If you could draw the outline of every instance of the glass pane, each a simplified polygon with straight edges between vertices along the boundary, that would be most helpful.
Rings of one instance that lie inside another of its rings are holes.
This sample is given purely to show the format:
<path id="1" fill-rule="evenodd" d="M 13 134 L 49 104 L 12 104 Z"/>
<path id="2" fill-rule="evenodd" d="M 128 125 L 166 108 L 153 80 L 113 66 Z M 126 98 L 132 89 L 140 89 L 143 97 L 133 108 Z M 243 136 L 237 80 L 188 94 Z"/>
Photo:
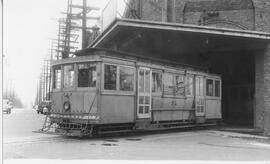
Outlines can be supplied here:
<path id="1" fill-rule="evenodd" d="M 201 106 L 201 112 L 204 113 L 204 106 Z"/>
<path id="2" fill-rule="evenodd" d="M 145 92 L 150 92 L 150 71 L 149 70 L 145 70 Z"/>
<path id="3" fill-rule="evenodd" d="M 215 80 L 215 95 L 216 97 L 220 97 L 220 81 L 219 80 Z"/>
<path id="4" fill-rule="evenodd" d="M 173 95 L 174 88 L 173 81 L 173 75 L 171 74 L 165 73 L 164 76 L 164 94 L 169 95 Z"/>
<path id="5" fill-rule="evenodd" d="M 144 92 L 144 70 L 140 69 L 142 70 L 139 70 L 139 92 Z"/>
<path id="6" fill-rule="evenodd" d="M 162 82 L 162 74 L 160 73 L 153 72 L 152 75 L 152 92 L 161 92 Z"/>
<path id="7" fill-rule="evenodd" d="M 206 95 L 209 96 L 213 96 L 213 88 L 214 90 L 213 85 L 213 80 L 207 79 L 206 82 Z"/>
<path id="8" fill-rule="evenodd" d="M 200 95 L 200 93 L 199 86 L 200 82 L 199 79 L 200 81 L 199 77 L 196 77 L 196 95 Z"/>
<path id="9" fill-rule="evenodd" d="M 145 104 L 149 105 L 150 103 L 150 96 L 145 96 Z"/>
<path id="10" fill-rule="evenodd" d="M 111 65 L 105 65 L 104 72 L 104 89 L 107 90 L 116 90 L 116 86 L 117 74 L 117 66 Z"/>
<path id="11" fill-rule="evenodd" d="M 133 91 L 134 89 L 133 90 L 134 86 L 134 69 L 132 68 L 124 67 L 120 67 L 120 90 L 125 91 Z"/>
<path id="12" fill-rule="evenodd" d="M 61 87 L 61 67 L 57 67 L 55 68 L 54 69 L 54 76 L 53 80 L 54 78 L 53 84 L 53 88 L 58 89 L 62 88 Z"/>
<path id="13" fill-rule="evenodd" d="M 148 114 L 149 112 L 150 107 L 149 106 L 145 106 L 145 114 Z"/>
<path id="14" fill-rule="evenodd" d="M 65 65 L 64 68 L 64 88 L 70 88 L 74 87 L 74 65 Z"/>
<path id="15" fill-rule="evenodd" d="M 199 107 L 198 105 L 196 110 L 199 114 L 201 111 L 201 110 L 200 106 Z"/>
<path id="16" fill-rule="evenodd" d="M 184 76 L 182 75 L 178 75 L 180 76 L 175 76 L 175 95 L 184 95 L 184 90 L 185 92 L 184 88 L 185 90 L 184 81 Z"/>
<path id="17" fill-rule="evenodd" d="M 139 114 L 143 114 L 144 113 L 143 110 L 144 110 L 144 106 L 139 106 Z"/>
<path id="18" fill-rule="evenodd" d="M 193 95 L 193 77 L 192 76 L 188 76 L 187 78 L 186 89 L 186 94 L 189 95 Z"/>
<path id="19" fill-rule="evenodd" d="M 144 96 L 139 96 L 139 104 L 144 104 Z"/>
<path id="20" fill-rule="evenodd" d="M 89 64 L 79 64 L 78 67 L 78 87 L 95 87 L 96 85 L 96 80 L 97 76 L 96 71 L 96 66 L 94 66 L 88 63 Z"/>
<path id="21" fill-rule="evenodd" d="M 203 96 L 203 88 L 204 90 L 203 85 L 203 78 L 200 78 L 200 96 Z"/>

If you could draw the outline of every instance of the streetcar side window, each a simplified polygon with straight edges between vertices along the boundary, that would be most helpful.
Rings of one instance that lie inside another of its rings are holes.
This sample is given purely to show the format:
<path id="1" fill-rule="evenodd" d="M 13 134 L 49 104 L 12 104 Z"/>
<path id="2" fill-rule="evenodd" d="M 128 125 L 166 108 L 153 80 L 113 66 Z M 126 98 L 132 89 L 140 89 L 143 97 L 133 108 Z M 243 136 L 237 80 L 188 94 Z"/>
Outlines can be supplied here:
<path id="1" fill-rule="evenodd" d="M 154 72 L 152 72 L 152 92 L 161 92 L 162 90 L 162 73 Z"/>
<path id="2" fill-rule="evenodd" d="M 172 74 L 166 73 L 165 73 L 163 78 L 164 86 L 164 94 L 167 95 L 174 95 L 174 89 L 173 78 L 174 78 Z"/>
<path id="3" fill-rule="evenodd" d="M 170 73 L 166 73 L 165 72 L 163 81 L 164 83 L 164 94 L 167 95 L 180 96 L 184 96 L 185 94 L 185 84 L 184 86 L 185 79 L 184 81 L 185 77 L 184 75 L 175 75 Z"/>
<path id="4" fill-rule="evenodd" d="M 220 80 L 215 80 L 215 97 L 220 97 L 221 95 L 221 87 Z"/>
<path id="5" fill-rule="evenodd" d="M 105 64 L 104 67 L 104 89 L 107 90 L 116 90 L 117 88 L 116 89 L 117 83 L 117 66 L 113 65 L 111 65 Z"/>
<path id="6" fill-rule="evenodd" d="M 58 66 L 54 68 L 54 70 L 53 77 L 54 75 L 53 80 L 53 88 L 56 89 L 60 89 L 61 87 L 61 66 Z"/>
<path id="7" fill-rule="evenodd" d="M 119 75 L 120 81 L 119 79 L 120 85 L 120 90 L 123 91 L 134 91 L 134 70 L 133 68 L 120 66 L 119 68 L 120 72 L 119 71 L 120 77 Z"/>
<path id="8" fill-rule="evenodd" d="M 186 85 L 186 95 L 192 96 L 193 94 L 193 89 L 194 85 L 193 82 L 194 84 L 193 80 L 193 76 L 187 76 Z"/>
<path id="9" fill-rule="evenodd" d="M 195 84 L 196 82 L 195 87 L 195 92 L 197 96 L 203 96 L 204 94 L 204 83 L 203 85 L 204 78 L 199 76 L 195 78 Z"/>
<path id="10" fill-rule="evenodd" d="M 85 64 L 79 64 L 78 67 L 78 87 L 95 87 L 96 85 L 97 74 L 96 71 L 96 66 L 89 63 Z"/>
<path id="11" fill-rule="evenodd" d="M 206 82 L 206 96 L 219 97 L 221 96 L 221 81 L 219 80 L 207 79 Z"/>
<path id="12" fill-rule="evenodd" d="M 179 96 L 184 96 L 185 94 L 184 78 L 184 76 L 182 75 L 178 75 L 176 76 L 175 77 L 175 81 L 174 94 L 178 96 L 181 95 Z"/>
<path id="13" fill-rule="evenodd" d="M 206 82 L 206 95 L 209 96 L 214 96 L 214 81 L 210 79 L 207 79 Z"/>
<path id="14" fill-rule="evenodd" d="M 74 86 L 74 65 L 64 65 L 64 88 L 73 88 Z"/>

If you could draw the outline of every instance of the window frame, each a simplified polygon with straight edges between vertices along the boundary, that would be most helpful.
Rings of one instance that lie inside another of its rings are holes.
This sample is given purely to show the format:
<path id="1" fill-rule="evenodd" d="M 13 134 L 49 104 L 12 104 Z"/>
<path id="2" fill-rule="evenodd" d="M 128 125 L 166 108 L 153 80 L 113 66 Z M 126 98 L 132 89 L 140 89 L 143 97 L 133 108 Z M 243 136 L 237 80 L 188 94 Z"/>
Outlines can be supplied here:
<path id="1" fill-rule="evenodd" d="M 119 64 L 111 63 L 107 62 L 103 62 L 102 65 L 102 74 L 101 87 L 102 93 L 111 94 L 130 95 L 134 95 L 136 91 L 136 83 L 137 85 L 136 78 L 136 68 L 134 66 Z M 128 91 L 120 90 L 120 67 L 127 67 L 132 69 L 133 71 L 133 91 Z M 105 65 L 109 65 L 116 66 L 116 90 L 109 90 L 104 88 L 105 82 Z"/>
<path id="2" fill-rule="evenodd" d="M 185 79 L 186 77 L 185 84 L 185 96 L 188 97 L 194 97 L 195 95 L 195 83 L 194 85 L 195 79 L 195 75 L 191 74 L 186 74 Z M 187 94 L 187 89 L 189 86 L 187 83 L 189 82 L 188 78 L 192 78 L 192 89 L 191 94 Z"/>
<path id="3" fill-rule="evenodd" d="M 102 68 L 103 69 L 102 78 L 103 79 L 102 82 L 102 90 L 110 92 L 115 92 L 119 90 L 118 85 L 119 82 L 118 79 L 119 74 L 118 76 L 119 73 L 118 66 L 117 64 L 107 63 L 103 63 Z M 105 89 L 105 65 L 109 65 L 116 66 L 116 89 L 115 90 L 111 90 Z"/>
<path id="4" fill-rule="evenodd" d="M 207 77 L 205 81 L 206 83 L 208 79 L 209 80 L 212 80 L 213 82 L 213 94 L 214 95 L 210 96 L 206 94 L 208 93 L 205 93 L 207 98 L 214 99 L 221 99 L 222 95 L 222 89 L 221 91 L 222 87 L 222 83 L 221 79 L 217 78 L 215 78 Z M 220 85 L 219 87 L 220 95 L 218 96 L 215 95 L 216 89 L 216 81 L 219 81 Z M 205 87 L 206 92 L 207 92 L 207 83 Z"/>
<path id="5" fill-rule="evenodd" d="M 222 83 L 221 79 L 214 79 L 214 89 L 215 87 L 214 92 L 214 97 L 219 98 L 223 97 L 222 96 Z M 216 81 L 219 81 L 219 96 L 216 96 L 215 92 L 216 94 Z"/>
<path id="6" fill-rule="evenodd" d="M 186 76 L 187 75 L 178 73 L 166 71 L 164 73 L 163 71 L 162 78 L 162 93 L 164 96 L 165 97 L 174 97 L 181 98 L 186 97 L 186 89 L 185 85 L 186 81 Z M 166 94 L 164 88 L 165 90 L 165 83 L 164 78 L 165 80 L 165 74 L 168 74 L 173 76 L 172 82 L 173 86 L 173 94 Z M 176 77 L 179 76 L 183 76 L 184 84 L 183 82 L 184 87 L 182 88 L 184 88 L 183 95 L 180 95 L 176 94 L 175 90 L 176 86 Z"/>
<path id="7" fill-rule="evenodd" d="M 177 97 L 185 97 L 186 95 L 186 89 L 185 85 L 186 81 L 186 76 L 183 74 L 175 74 L 174 77 L 173 81 L 174 79 L 174 96 Z M 184 91 L 183 92 L 182 91 L 183 95 L 177 95 L 175 91 L 176 85 L 176 78 L 177 76 L 180 77 L 182 76 L 183 78 L 183 85 L 182 83 Z"/>
<path id="8" fill-rule="evenodd" d="M 151 77 L 152 75 L 151 79 L 152 77 L 151 82 L 151 91 L 152 95 L 162 95 L 164 89 L 163 76 L 164 76 L 162 70 L 158 70 L 152 69 Z M 157 92 L 153 92 L 152 88 L 153 86 L 153 73 L 161 74 L 161 90 Z"/>
<path id="9" fill-rule="evenodd" d="M 99 75 L 98 70 L 98 63 L 96 62 L 78 62 L 80 63 L 76 63 L 76 86 L 78 90 L 94 90 L 98 88 L 98 81 L 99 77 L 98 73 Z M 79 79 L 79 65 L 82 64 L 90 64 L 94 66 L 95 66 L 96 70 L 97 77 L 96 78 L 96 86 L 94 87 L 79 87 L 78 81 Z"/>
<path id="10" fill-rule="evenodd" d="M 172 82 L 173 88 L 174 86 L 174 76 L 175 74 L 171 72 L 163 72 L 162 81 L 163 81 L 162 85 L 163 85 L 162 89 L 163 87 L 162 94 L 163 95 L 166 97 L 175 97 L 174 92 L 174 88 L 173 89 L 172 87 L 173 92 L 172 90 L 173 94 L 166 94 L 165 91 L 165 79 L 167 75 L 166 74 L 170 75 L 171 77 L 172 75 Z"/>
<path id="11" fill-rule="evenodd" d="M 205 78 L 206 79 L 204 75 L 196 74 L 194 80 L 195 80 L 194 83 L 195 85 L 194 90 L 195 88 L 194 93 L 195 93 L 194 96 L 199 97 L 197 96 L 201 97 L 205 97 L 206 95 L 206 82 Z M 198 88 L 198 92 L 197 90 Z"/>
<path id="12" fill-rule="evenodd" d="M 62 81 L 63 79 L 62 84 L 62 89 L 65 91 L 75 90 L 76 87 L 77 89 L 77 80 L 76 82 L 77 77 L 77 73 L 76 69 L 77 71 L 77 67 L 76 63 L 68 63 L 66 64 L 62 64 L 62 68 L 61 66 L 62 70 Z M 73 65 L 74 69 L 74 74 L 73 87 L 65 88 L 64 85 L 64 76 L 65 78 L 64 73 L 64 66 L 68 66 L 66 65 Z"/>
<path id="13" fill-rule="evenodd" d="M 62 65 L 58 65 L 52 66 L 52 78 L 53 76 L 52 81 L 52 90 L 55 91 L 61 91 L 63 88 L 63 65 L 61 64 Z M 56 88 L 54 87 L 55 77 L 55 67 L 60 67 L 60 76 L 61 74 L 60 81 L 60 88 Z"/>
<path id="14" fill-rule="evenodd" d="M 215 86 L 214 86 L 215 84 L 215 80 L 211 78 L 206 78 L 206 87 L 205 85 L 206 89 L 206 96 L 209 97 L 216 97 L 214 96 L 215 92 Z M 212 95 L 208 95 L 209 91 L 208 93 L 209 90 L 207 89 L 209 89 L 207 81 L 208 81 L 211 80 L 212 82 Z"/>
<path id="15" fill-rule="evenodd" d="M 118 85 L 117 83 L 118 87 L 119 90 L 117 91 L 122 92 L 135 92 L 136 88 L 136 80 L 135 75 L 136 77 L 136 71 L 135 67 L 122 65 L 119 65 L 117 66 L 118 72 L 117 76 L 118 80 Z M 120 67 L 125 67 L 130 69 L 133 70 L 133 90 L 132 91 L 122 90 L 120 88 Z"/>

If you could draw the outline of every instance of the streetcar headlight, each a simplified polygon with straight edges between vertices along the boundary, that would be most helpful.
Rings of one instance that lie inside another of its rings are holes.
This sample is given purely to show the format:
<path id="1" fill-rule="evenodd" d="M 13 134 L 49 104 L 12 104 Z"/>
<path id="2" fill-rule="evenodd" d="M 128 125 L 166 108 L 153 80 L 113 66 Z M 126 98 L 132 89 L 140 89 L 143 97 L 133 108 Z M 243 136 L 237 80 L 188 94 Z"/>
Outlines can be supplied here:
<path id="1" fill-rule="evenodd" d="M 71 106 L 69 101 L 65 101 L 67 102 L 64 102 L 63 107 L 65 111 L 66 112 L 70 111 Z"/>

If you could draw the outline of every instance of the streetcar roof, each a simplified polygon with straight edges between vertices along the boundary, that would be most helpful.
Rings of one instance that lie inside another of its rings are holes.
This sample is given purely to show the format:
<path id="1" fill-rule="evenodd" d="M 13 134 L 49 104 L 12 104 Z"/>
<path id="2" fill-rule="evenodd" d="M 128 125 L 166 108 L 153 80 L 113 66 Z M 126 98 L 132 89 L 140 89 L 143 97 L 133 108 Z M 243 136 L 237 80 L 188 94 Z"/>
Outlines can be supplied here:
<path id="1" fill-rule="evenodd" d="M 179 66 L 185 68 L 192 68 L 194 69 L 205 70 L 206 72 L 207 68 L 205 67 L 187 64 L 185 63 L 177 62 L 160 58 L 157 57 L 145 56 L 132 53 L 124 52 L 111 49 L 101 48 L 87 48 L 76 52 L 75 55 L 79 57 L 82 56 L 100 55 L 110 57 L 117 57 L 128 60 L 139 60 L 143 62 L 148 62 L 148 61 L 152 62 L 156 62 L 156 63 L 169 65 L 174 66 Z"/>

